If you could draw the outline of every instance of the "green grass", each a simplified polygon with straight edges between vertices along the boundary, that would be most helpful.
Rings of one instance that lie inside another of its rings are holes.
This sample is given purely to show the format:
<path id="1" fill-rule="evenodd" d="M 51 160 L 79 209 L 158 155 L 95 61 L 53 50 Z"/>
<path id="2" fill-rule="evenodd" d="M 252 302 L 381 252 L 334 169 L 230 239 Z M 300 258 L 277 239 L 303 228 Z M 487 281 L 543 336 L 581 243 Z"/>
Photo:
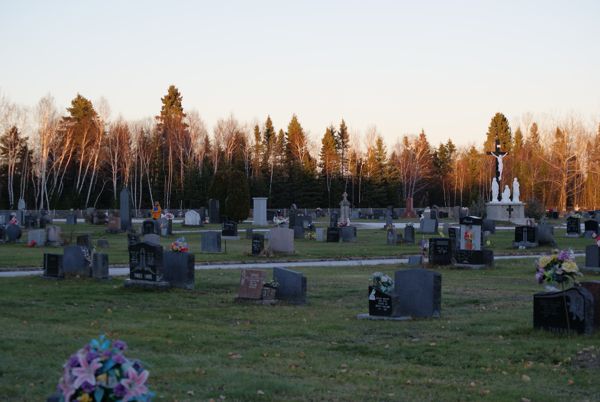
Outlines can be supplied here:
<path id="1" fill-rule="evenodd" d="M 328 243 L 302 239 L 295 241 L 296 254 L 290 255 L 283 255 L 270 258 L 262 257 L 254 257 L 250 255 L 251 241 L 245 238 L 245 229 L 249 225 L 241 225 L 239 231 L 241 239 L 237 241 L 228 240 L 222 243 L 227 252 L 216 254 L 200 254 L 200 233 L 187 233 L 161 238 L 161 243 L 166 249 L 177 237 L 184 236 L 189 244 L 191 252 L 196 254 L 196 263 L 224 261 L 283 261 L 307 259 L 333 259 L 375 257 L 399 257 L 421 252 L 417 245 L 387 246 L 386 241 L 386 233 L 384 229 L 366 230 L 359 230 L 357 243 Z M 75 242 L 76 236 L 82 234 L 91 234 L 94 245 L 99 238 L 107 239 L 111 247 L 100 251 L 108 253 L 110 265 L 128 263 L 126 234 L 106 234 L 104 226 L 80 224 L 73 226 L 61 225 L 64 240 Z M 42 267 L 44 253 L 62 253 L 61 247 L 30 248 L 26 246 L 26 232 L 21 243 L 0 245 L 0 270 L 7 270 L 23 267 Z M 492 246 L 496 254 L 528 254 L 549 251 L 550 247 L 542 247 L 531 250 L 517 250 L 511 247 L 514 236 L 513 231 L 498 231 L 491 236 Z M 565 230 L 556 230 L 555 238 L 561 248 L 573 248 L 582 252 L 587 244 L 591 244 L 591 240 L 581 238 L 575 239 L 565 237 Z M 220 230 L 220 225 L 208 225 L 202 229 Z M 174 230 L 193 230 L 175 224 Z M 424 237 L 417 234 L 417 241 Z"/>
<path id="2" fill-rule="evenodd" d="M 600 335 L 563 337 L 532 329 L 532 294 L 541 289 L 535 284 L 531 260 L 498 261 L 495 268 L 482 270 L 442 269 L 442 318 L 401 322 L 360 321 L 354 316 L 367 311 L 367 289 L 369 274 L 378 269 L 390 274 L 399 267 L 316 268 L 300 269 L 308 278 L 308 306 L 273 306 L 241 305 L 233 302 L 239 284 L 239 270 L 197 271 L 196 290 L 158 292 L 124 289 L 122 277 L 103 282 L 76 279 L 56 281 L 36 277 L 0 279 L 0 394 L 5 401 L 41 401 L 54 390 L 66 357 L 102 332 L 129 342 L 128 356 L 142 359 L 150 370 L 149 386 L 157 393 L 157 400 L 199 401 L 222 397 L 236 401 L 326 400 L 331 401 L 424 401 L 486 400 L 493 401 L 520 401 L 522 397 L 533 401 L 600 400 L 600 370 L 598 357 L 592 367 L 580 367 L 578 352 L 589 350 L 600 356 Z"/>

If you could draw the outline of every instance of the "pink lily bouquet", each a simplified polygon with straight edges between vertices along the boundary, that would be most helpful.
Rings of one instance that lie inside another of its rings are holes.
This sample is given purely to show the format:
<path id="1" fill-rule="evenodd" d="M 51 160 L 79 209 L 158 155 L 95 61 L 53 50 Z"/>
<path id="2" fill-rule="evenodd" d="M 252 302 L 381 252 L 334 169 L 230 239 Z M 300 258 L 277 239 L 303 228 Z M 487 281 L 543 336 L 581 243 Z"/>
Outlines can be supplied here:
<path id="1" fill-rule="evenodd" d="M 120 340 L 111 341 L 102 335 L 99 339 L 95 339 L 71 356 L 64 365 L 64 371 L 58 385 L 58 390 L 61 402 L 78 401 L 82 402 L 105 401 L 150 401 L 154 394 L 147 388 L 146 383 L 149 373 L 138 360 L 128 360 L 124 355 L 127 348 L 126 343 Z"/>

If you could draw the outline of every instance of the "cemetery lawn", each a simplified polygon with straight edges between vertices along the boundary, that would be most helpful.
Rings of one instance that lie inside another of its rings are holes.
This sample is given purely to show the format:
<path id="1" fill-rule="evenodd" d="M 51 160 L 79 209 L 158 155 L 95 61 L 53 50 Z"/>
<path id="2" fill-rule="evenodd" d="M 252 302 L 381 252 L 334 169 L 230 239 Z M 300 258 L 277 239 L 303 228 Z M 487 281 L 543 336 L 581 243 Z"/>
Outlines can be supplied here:
<path id="1" fill-rule="evenodd" d="M 240 270 L 218 270 L 196 271 L 196 290 L 147 291 L 123 288 L 123 277 L 101 282 L 88 279 L 48 280 L 37 277 L 0 279 L 0 395 L 4 401 L 42 401 L 54 391 L 67 357 L 100 333 L 125 340 L 129 346 L 126 356 L 143 360 L 150 371 L 149 384 L 160 401 L 204 401 L 222 398 L 231 401 L 314 401 L 386 401 L 459 400 L 522 401 L 598 400 L 600 396 L 600 336 L 560 336 L 532 329 L 532 294 L 543 290 L 535 283 L 532 260 L 497 261 L 495 268 L 480 270 L 439 269 L 442 275 L 442 318 L 397 322 L 365 321 L 354 318 L 367 310 L 367 288 L 370 274 L 378 269 L 390 275 L 399 267 L 308 268 L 299 270 L 307 276 L 309 305 L 302 306 L 269 306 L 237 304 L 233 301 L 239 285 Z M 586 275 L 583 280 L 595 280 L 600 276 Z"/>
<path id="2" fill-rule="evenodd" d="M 200 234 L 197 229 L 175 225 L 173 230 L 187 232 L 161 238 L 161 243 L 166 250 L 177 237 L 185 237 L 190 247 L 190 251 L 196 255 L 196 263 L 233 262 L 260 262 L 281 261 L 387 257 L 396 258 L 421 253 L 418 245 L 405 244 L 396 246 L 387 246 L 386 241 L 386 231 L 382 229 L 359 229 L 357 243 L 328 243 L 305 239 L 295 240 L 296 253 L 292 255 L 278 255 L 271 257 L 255 257 L 250 255 L 251 247 L 251 240 L 245 239 L 245 224 L 239 227 L 240 240 L 223 240 L 222 244 L 226 252 L 213 254 L 200 253 Z M 105 232 L 105 226 L 82 224 L 68 226 L 59 224 L 62 230 L 63 238 L 70 243 L 75 243 L 77 235 L 90 234 L 94 246 L 98 239 L 107 239 L 110 245 L 108 249 L 96 249 L 96 251 L 109 254 L 109 265 L 128 265 L 127 238 L 126 233 L 110 234 Z M 25 231 L 20 243 L 11 244 L 0 244 L 0 270 L 10 270 L 22 268 L 42 268 L 44 253 L 62 253 L 62 247 L 51 247 L 31 248 L 26 246 L 27 236 Z M 535 254 L 548 252 L 552 249 L 547 246 L 526 250 L 519 250 L 512 247 L 514 231 L 498 231 L 490 237 L 491 247 L 496 255 L 511 254 Z M 571 248 L 579 252 L 584 252 L 585 246 L 593 243 L 591 239 L 565 237 L 565 229 L 555 229 L 555 238 L 560 248 Z M 415 233 L 417 243 L 432 236 Z M 206 225 L 203 230 L 220 230 L 220 225 Z M 141 228 L 137 227 L 139 234 Z"/>

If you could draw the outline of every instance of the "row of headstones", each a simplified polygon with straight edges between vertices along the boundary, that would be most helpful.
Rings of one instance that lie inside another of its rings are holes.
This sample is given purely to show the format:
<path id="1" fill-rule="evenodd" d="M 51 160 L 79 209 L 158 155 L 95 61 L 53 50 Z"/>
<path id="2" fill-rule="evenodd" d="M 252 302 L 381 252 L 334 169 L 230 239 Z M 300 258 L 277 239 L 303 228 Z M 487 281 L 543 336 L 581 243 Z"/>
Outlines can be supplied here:
<path id="1" fill-rule="evenodd" d="M 581 227 L 581 221 L 579 217 L 574 217 L 572 216 L 567 218 L 566 223 L 566 235 L 569 237 L 578 237 L 582 236 Z M 589 238 L 591 237 L 593 233 L 598 234 L 600 223 L 595 219 L 584 220 L 584 229 L 583 236 Z"/>
<path id="2" fill-rule="evenodd" d="M 77 244 L 64 247 L 62 255 L 48 253 L 44 254 L 44 276 L 51 278 L 62 278 L 66 276 L 75 275 L 86 277 L 92 277 L 98 279 L 109 279 L 109 270 L 108 255 L 103 253 L 93 253 L 92 248 L 90 235 L 82 235 L 77 237 Z"/>

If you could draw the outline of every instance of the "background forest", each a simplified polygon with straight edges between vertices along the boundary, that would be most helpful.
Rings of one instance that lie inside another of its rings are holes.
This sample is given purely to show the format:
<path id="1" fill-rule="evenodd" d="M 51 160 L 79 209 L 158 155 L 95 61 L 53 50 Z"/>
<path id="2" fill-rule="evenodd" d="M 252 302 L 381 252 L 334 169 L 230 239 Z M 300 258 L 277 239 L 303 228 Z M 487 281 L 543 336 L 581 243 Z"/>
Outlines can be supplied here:
<path id="1" fill-rule="evenodd" d="M 208 198 L 219 198 L 223 206 L 250 206 L 250 196 L 268 196 L 269 208 L 285 208 L 294 203 L 301 207 L 336 207 L 344 190 L 354 207 L 404 206 L 407 197 L 413 197 L 415 206 L 468 206 L 488 199 L 495 159 L 485 154 L 493 149 L 496 135 L 509 155 L 505 160 L 502 186 L 518 176 L 521 186 L 521 200 L 541 202 L 546 208 L 562 210 L 576 207 L 598 209 L 600 174 L 600 127 L 589 127 L 580 118 L 570 117 L 557 122 L 550 119 L 539 122 L 527 117 L 513 131 L 503 113 L 492 116 L 483 144 L 457 147 L 450 138 L 446 143 L 430 144 L 426 134 L 399 136 L 395 144 L 388 145 L 374 126 L 362 135 L 351 133 L 345 121 L 324 128 L 319 143 L 311 142 L 298 117 L 293 115 L 287 127 L 274 127 L 269 115 L 262 123 L 245 124 L 232 116 L 220 119 L 210 131 L 197 112 L 183 110 L 180 90 L 171 85 L 162 100 L 162 108 L 156 117 L 140 121 L 111 120 L 109 106 L 104 99 L 95 104 L 78 93 L 64 113 L 59 112 L 51 95 L 42 98 L 33 109 L 19 106 L 0 96 L 0 209 L 16 209 L 18 198 L 24 198 L 29 209 L 112 208 L 118 206 L 118 194 L 123 185 L 130 188 L 135 208 L 150 208 L 154 200 L 171 209 L 206 206 Z M 452 138 L 460 138 L 460 133 L 454 133 Z"/>

